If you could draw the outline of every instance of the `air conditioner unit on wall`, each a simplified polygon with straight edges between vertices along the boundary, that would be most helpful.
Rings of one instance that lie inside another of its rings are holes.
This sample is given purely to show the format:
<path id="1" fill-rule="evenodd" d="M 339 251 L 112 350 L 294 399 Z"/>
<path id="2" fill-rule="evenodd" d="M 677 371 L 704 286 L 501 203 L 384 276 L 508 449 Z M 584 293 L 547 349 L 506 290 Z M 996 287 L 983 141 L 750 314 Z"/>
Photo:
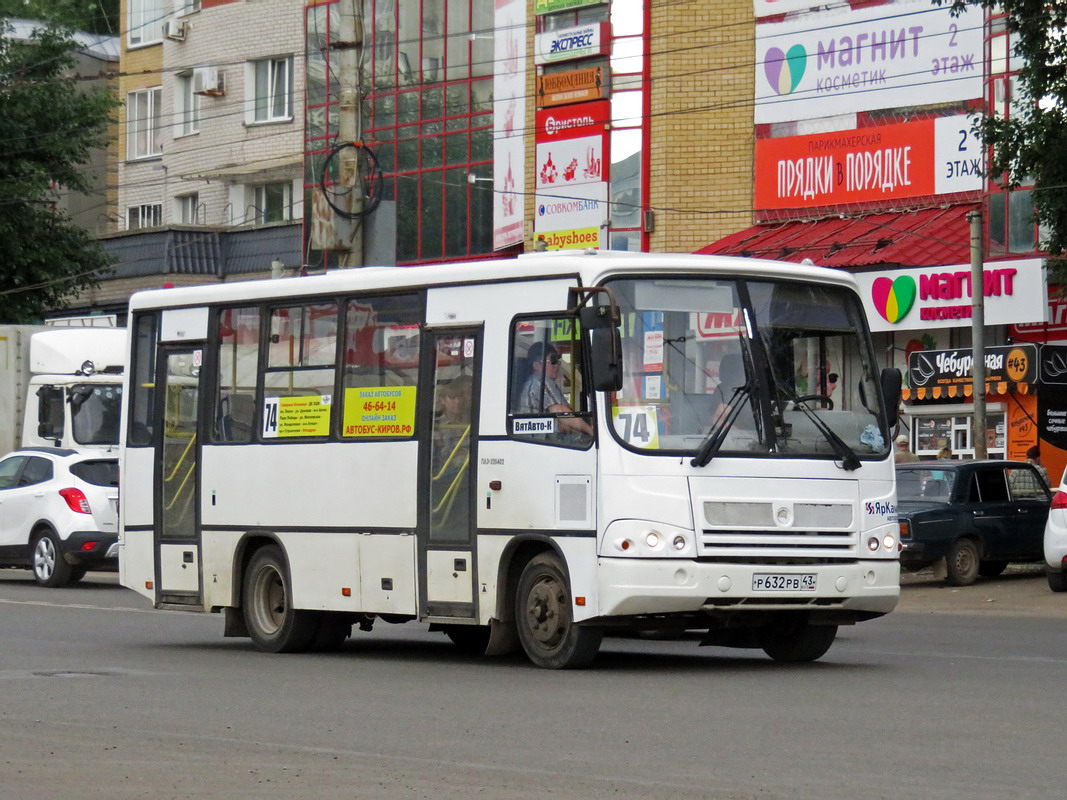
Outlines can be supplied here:
<path id="1" fill-rule="evenodd" d="M 163 37 L 176 41 L 185 41 L 188 30 L 188 23 L 184 20 L 172 20 L 164 21 L 163 28 Z"/>
<path id="2" fill-rule="evenodd" d="M 212 96 L 224 96 L 224 89 L 223 76 L 219 69 L 215 67 L 202 67 L 195 69 L 193 75 L 193 92 L 197 94 Z"/>

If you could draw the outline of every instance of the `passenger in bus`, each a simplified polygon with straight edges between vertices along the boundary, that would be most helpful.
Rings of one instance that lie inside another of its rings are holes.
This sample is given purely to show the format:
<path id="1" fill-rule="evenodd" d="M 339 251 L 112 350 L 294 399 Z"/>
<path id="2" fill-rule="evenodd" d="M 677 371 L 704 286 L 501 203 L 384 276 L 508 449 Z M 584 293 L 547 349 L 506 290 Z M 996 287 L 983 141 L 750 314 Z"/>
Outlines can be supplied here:
<path id="1" fill-rule="evenodd" d="M 435 449 L 438 454 L 437 465 L 443 465 L 460 443 L 465 444 L 469 436 L 472 383 L 471 376 L 461 375 L 440 386 L 438 390 L 438 403 L 434 426 Z"/>
<path id="2" fill-rule="evenodd" d="M 536 342 L 527 351 L 529 375 L 521 390 L 519 400 L 519 413 L 534 414 L 545 412 L 552 414 L 570 414 L 574 411 L 567 402 L 559 381 L 561 357 L 553 345 Z M 576 433 L 590 436 L 594 433 L 591 425 L 584 419 L 574 416 L 562 416 L 557 423 L 560 430 L 567 433 Z"/>
<path id="3" fill-rule="evenodd" d="M 469 472 L 472 381 L 469 375 L 460 375 L 437 388 L 437 404 L 433 432 L 433 458 L 431 482 L 432 522 L 436 531 L 460 535 L 466 532 L 468 523 L 467 496 L 467 483 Z"/>

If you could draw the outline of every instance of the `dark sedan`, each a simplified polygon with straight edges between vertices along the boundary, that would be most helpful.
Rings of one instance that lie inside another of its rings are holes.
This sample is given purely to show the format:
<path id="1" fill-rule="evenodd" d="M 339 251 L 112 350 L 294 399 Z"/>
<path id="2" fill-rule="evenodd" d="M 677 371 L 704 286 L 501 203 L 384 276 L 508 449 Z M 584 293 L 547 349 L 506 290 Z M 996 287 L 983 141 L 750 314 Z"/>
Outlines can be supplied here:
<path id="1" fill-rule="evenodd" d="M 1043 560 L 1043 533 L 1051 498 L 1049 490 L 1036 470 L 1028 463 L 1009 461 L 927 461 L 897 465 L 896 469 L 899 518 L 902 548 L 901 563 L 905 569 L 918 569 L 945 558 L 948 583 L 959 586 L 972 584 L 978 576 L 993 577 L 1003 572 L 1009 562 L 1035 562 Z"/>

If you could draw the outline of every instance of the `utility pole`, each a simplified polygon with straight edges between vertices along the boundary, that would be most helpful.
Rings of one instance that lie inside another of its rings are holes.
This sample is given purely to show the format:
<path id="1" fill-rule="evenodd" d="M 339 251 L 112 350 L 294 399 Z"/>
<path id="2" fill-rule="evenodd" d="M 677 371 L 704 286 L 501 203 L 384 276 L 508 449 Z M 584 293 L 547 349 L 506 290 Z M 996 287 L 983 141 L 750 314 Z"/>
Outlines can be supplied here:
<path id="1" fill-rule="evenodd" d="M 363 128 L 362 114 L 363 54 L 364 28 L 362 14 L 362 0 L 341 0 L 339 34 L 332 46 L 340 61 L 339 78 L 339 102 L 338 143 L 360 142 Z M 338 179 L 341 187 L 348 187 L 348 210 L 353 216 L 350 220 L 352 226 L 347 250 L 340 255 L 340 267 L 357 267 L 363 265 L 363 229 L 359 216 L 363 209 L 364 188 L 361 178 L 360 159 L 364 157 L 358 148 L 349 147 L 340 152 L 338 160 L 340 169 Z"/>
<path id="2" fill-rule="evenodd" d="M 983 219 L 981 210 L 975 209 L 967 215 L 970 227 L 971 283 L 972 311 L 972 391 L 974 407 L 972 438 L 976 460 L 988 458 L 986 436 L 986 397 L 985 386 L 986 382 L 984 332 L 984 276 Z"/>

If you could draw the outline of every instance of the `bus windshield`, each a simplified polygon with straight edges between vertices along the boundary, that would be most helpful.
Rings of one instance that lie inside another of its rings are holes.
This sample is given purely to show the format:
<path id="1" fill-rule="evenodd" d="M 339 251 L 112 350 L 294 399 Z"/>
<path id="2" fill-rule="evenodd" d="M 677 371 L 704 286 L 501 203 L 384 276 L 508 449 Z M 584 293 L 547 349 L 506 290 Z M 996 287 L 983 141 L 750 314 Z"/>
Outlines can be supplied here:
<path id="1" fill-rule="evenodd" d="M 672 279 L 619 279 L 608 282 L 622 313 L 624 387 L 611 398 L 611 420 L 616 435 L 632 448 L 674 454 L 694 454 L 702 464 L 719 454 L 834 458 L 855 469 L 860 458 L 884 458 L 889 443 L 875 363 L 861 305 L 855 293 L 839 286 L 793 281 L 685 277 Z"/>

